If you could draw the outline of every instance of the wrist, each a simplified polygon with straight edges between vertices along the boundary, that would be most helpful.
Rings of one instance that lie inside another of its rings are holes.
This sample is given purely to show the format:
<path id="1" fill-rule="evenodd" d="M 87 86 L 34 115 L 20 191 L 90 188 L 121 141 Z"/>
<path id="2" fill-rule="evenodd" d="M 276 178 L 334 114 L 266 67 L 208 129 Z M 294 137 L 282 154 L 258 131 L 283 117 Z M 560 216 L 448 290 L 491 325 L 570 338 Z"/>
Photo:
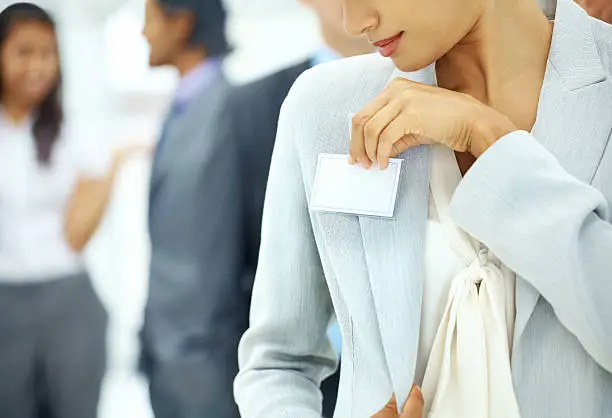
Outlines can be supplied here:
<path id="1" fill-rule="evenodd" d="M 469 151 L 474 157 L 478 158 L 491 146 L 501 138 L 508 134 L 517 130 L 513 123 L 504 115 L 488 107 L 475 118 L 474 117 L 472 128 L 472 138 Z"/>
<path id="2" fill-rule="evenodd" d="M 111 179 L 113 179 L 119 170 L 123 163 L 125 158 L 125 154 L 122 149 L 118 149 L 113 151 L 112 158 L 109 171 L 107 176 Z"/>

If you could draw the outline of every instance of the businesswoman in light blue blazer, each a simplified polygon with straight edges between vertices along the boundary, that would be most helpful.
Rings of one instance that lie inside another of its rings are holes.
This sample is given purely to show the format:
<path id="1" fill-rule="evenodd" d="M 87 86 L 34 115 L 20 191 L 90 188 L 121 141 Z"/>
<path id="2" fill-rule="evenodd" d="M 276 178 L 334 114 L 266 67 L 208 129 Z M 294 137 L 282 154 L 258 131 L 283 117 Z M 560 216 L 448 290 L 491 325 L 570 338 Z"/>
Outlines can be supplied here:
<path id="1" fill-rule="evenodd" d="M 535 0 L 386 0 L 344 0 L 345 26 L 353 35 L 369 37 L 382 54 L 353 58 L 311 69 L 296 82 L 281 112 L 264 213 L 261 253 L 253 297 L 250 328 L 242 339 L 239 354 L 241 369 L 235 383 L 235 396 L 244 418 L 279 417 L 320 418 L 319 382 L 335 368 L 336 361 L 324 333 L 334 312 L 343 334 L 343 358 L 336 418 L 390 417 L 479 418 L 604 418 L 612 415 L 612 26 L 590 17 L 571 0 L 540 4 Z M 345 154 L 348 163 L 370 170 L 386 170 L 391 156 L 403 160 L 393 219 L 318 212 L 309 208 L 320 153 Z"/>

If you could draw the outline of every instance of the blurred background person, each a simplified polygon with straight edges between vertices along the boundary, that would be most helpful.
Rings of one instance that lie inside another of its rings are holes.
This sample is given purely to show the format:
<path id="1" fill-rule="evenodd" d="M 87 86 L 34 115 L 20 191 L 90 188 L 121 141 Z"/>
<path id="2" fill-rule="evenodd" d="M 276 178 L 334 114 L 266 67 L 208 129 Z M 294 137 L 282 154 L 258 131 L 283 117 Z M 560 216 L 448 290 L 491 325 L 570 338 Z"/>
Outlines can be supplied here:
<path id="1" fill-rule="evenodd" d="M 69 116 L 71 138 L 77 146 L 94 148 L 93 143 L 109 148 L 114 144 L 126 144 L 131 137 L 145 140 L 158 138 L 160 121 L 165 115 L 179 79 L 177 71 L 170 67 L 148 67 L 149 46 L 140 33 L 143 25 L 145 0 L 36 0 L 36 4 L 51 12 L 57 22 L 63 70 L 62 92 L 65 113 Z M 134 367 L 140 350 L 138 331 L 142 329 L 143 311 L 149 279 L 149 242 L 147 218 L 151 155 L 141 154 L 132 156 L 118 171 L 109 204 L 99 227 L 81 255 L 91 278 L 93 287 L 109 313 L 107 356 L 107 371 L 102 388 L 99 412 L 100 418 L 151 418 L 148 382 Z M 298 0 L 231 0 L 226 3 L 228 7 L 228 36 L 233 51 L 223 65 L 229 79 L 241 83 L 259 78 L 291 64 L 304 61 L 318 51 L 321 40 L 315 15 L 299 4 Z M 0 0 L 0 10 L 15 2 L 10 0 Z M 278 37 L 287 30 L 299 34 L 294 37 Z M 109 150 L 96 151 L 106 155 Z"/>
<path id="2" fill-rule="evenodd" d="M 299 0 L 302 4 L 313 10 L 318 21 L 324 45 L 310 57 L 303 61 L 259 80 L 236 88 L 231 94 L 228 107 L 229 117 L 225 118 L 229 126 L 224 131 L 228 137 L 223 141 L 230 142 L 234 139 L 241 147 L 244 174 L 245 194 L 244 198 L 246 238 L 246 261 L 249 273 L 246 291 L 250 298 L 258 258 L 261 230 L 261 222 L 266 186 L 280 109 L 283 102 L 290 88 L 300 74 L 313 66 L 345 57 L 374 52 L 371 45 L 364 37 L 349 37 L 343 27 L 343 14 L 341 0 Z M 339 370 L 333 376 L 323 382 L 322 390 L 323 394 L 324 416 L 329 418 L 333 415 L 339 380 Z M 329 329 L 329 336 L 338 355 L 341 354 L 341 338 L 339 329 L 335 323 Z"/>
<path id="3" fill-rule="evenodd" d="M 577 0 L 578 4 L 579 4 L 592 16 L 608 23 L 612 23 L 612 0 Z"/>
<path id="4" fill-rule="evenodd" d="M 181 79 L 175 93 L 159 139 L 152 167 L 149 202 L 149 228 L 151 252 L 149 293 L 142 335 L 143 352 L 142 367 L 150 382 L 150 398 L 156 418 L 230 418 L 239 416 L 232 394 L 232 381 L 237 372 L 237 344 L 248 323 L 248 306 L 243 299 L 242 284 L 244 271 L 238 160 L 230 141 L 224 142 L 219 132 L 219 122 L 230 87 L 222 72 L 222 59 L 230 51 L 225 32 L 226 13 L 220 0 L 147 0 L 143 33 L 150 46 L 149 62 L 151 66 L 172 66 L 180 73 Z"/>
<path id="5" fill-rule="evenodd" d="M 93 289 L 80 253 L 93 235 L 105 211 L 114 177 L 125 158 L 140 147 L 125 148 L 110 155 L 104 146 L 83 138 L 76 138 L 70 124 L 65 121 L 61 96 L 61 73 L 55 23 L 46 11 L 30 3 L 16 3 L 3 10 L 0 16 L 0 338 L 3 346 L 0 356 L 0 415 L 13 418 L 31 418 L 44 411 L 55 418 L 96 418 L 101 382 L 105 372 L 107 314 Z"/>

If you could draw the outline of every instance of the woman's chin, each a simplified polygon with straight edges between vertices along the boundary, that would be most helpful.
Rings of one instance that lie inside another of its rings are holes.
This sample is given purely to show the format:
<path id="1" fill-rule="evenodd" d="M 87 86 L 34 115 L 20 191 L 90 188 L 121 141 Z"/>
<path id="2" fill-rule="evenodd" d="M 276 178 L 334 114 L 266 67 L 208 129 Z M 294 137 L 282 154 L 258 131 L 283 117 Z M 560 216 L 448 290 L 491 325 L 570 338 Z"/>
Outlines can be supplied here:
<path id="1" fill-rule="evenodd" d="M 419 63 L 415 62 L 410 62 L 406 60 L 403 60 L 399 57 L 392 58 L 396 68 L 401 71 L 407 73 L 419 71 L 425 69 L 433 63 L 427 62 L 423 62 Z"/>
<path id="2" fill-rule="evenodd" d="M 425 69 L 435 62 L 431 60 L 431 58 L 424 59 L 419 59 L 420 57 L 409 56 L 412 54 L 405 52 L 400 51 L 391 58 L 396 68 L 401 71 L 406 73 L 419 71 Z"/>

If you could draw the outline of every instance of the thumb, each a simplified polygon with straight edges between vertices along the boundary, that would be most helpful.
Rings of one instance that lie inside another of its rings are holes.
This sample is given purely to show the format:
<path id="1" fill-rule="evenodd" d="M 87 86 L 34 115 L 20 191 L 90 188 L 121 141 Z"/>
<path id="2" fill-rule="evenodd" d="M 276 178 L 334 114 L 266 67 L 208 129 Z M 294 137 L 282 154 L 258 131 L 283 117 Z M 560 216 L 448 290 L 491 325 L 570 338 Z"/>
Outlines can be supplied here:
<path id="1" fill-rule="evenodd" d="M 421 390 L 418 386 L 414 385 L 404 406 L 402 414 L 400 418 L 423 418 L 424 400 Z"/>

